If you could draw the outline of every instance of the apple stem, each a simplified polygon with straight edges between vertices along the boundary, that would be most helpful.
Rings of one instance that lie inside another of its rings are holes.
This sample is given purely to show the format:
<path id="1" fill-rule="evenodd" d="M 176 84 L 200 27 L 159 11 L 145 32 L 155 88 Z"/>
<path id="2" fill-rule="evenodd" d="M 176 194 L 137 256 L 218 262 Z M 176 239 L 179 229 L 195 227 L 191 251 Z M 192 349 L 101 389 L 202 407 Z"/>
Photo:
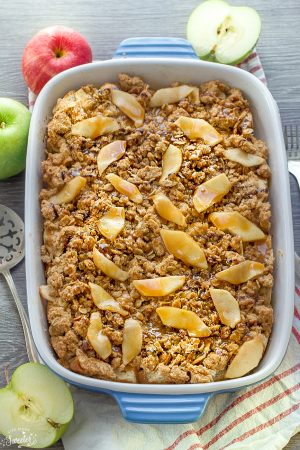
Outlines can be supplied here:
<path id="1" fill-rule="evenodd" d="M 4 377 L 6 384 L 9 384 L 9 364 L 7 364 L 4 368 L 3 373 L 4 371 Z"/>
<path id="2" fill-rule="evenodd" d="M 55 428 L 59 428 L 60 426 L 61 425 L 57 423 L 52 420 L 53 419 L 47 418 L 47 422 L 52 426 Z"/>

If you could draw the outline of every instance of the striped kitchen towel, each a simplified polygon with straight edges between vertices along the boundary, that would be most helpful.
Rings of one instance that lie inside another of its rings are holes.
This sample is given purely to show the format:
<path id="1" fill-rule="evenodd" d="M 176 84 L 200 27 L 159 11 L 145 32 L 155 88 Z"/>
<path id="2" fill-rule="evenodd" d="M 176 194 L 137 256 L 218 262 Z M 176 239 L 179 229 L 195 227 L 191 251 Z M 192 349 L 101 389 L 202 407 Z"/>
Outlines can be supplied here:
<path id="1" fill-rule="evenodd" d="M 227 449 L 234 450 L 280 450 L 286 445 L 292 436 L 300 430 L 300 289 L 295 288 L 295 308 L 293 328 L 288 349 L 284 359 L 280 366 L 272 376 L 260 383 L 234 393 L 218 394 L 210 401 L 207 409 L 202 418 L 196 423 L 183 425 L 146 425 L 130 423 L 124 420 L 114 400 L 106 395 L 92 393 L 77 389 L 72 389 L 75 403 L 75 417 L 68 430 L 63 437 L 63 443 L 66 450 L 80 450 L 84 449 L 101 450 L 219 450 Z M 256 75 L 266 85 L 265 75 L 256 50 L 238 66 Z M 29 103 L 32 110 L 35 100 L 35 96 L 29 92 Z M 300 288 L 300 278 L 297 283 Z"/>

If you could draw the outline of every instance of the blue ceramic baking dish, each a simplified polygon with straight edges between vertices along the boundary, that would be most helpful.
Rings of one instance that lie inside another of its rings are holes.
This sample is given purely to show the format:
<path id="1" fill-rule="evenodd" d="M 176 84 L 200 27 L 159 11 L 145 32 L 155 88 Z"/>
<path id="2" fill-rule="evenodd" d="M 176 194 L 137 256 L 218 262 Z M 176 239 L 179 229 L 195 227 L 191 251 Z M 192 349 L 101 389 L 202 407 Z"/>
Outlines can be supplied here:
<path id="1" fill-rule="evenodd" d="M 33 337 L 40 356 L 50 369 L 70 383 L 84 389 L 106 393 L 114 397 L 118 403 L 124 418 L 133 422 L 148 423 L 190 423 L 199 419 L 211 397 L 221 392 L 233 391 L 258 382 L 269 376 L 279 365 L 285 353 L 290 334 L 293 311 L 294 270 L 292 225 L 288 176 L 285 151 L 278 108 L 272 96 L 266 87 L 252 75 L 238 68 L 198 60 L 189 43 L 183 39 L 161 38 L 132 38 L 122 42 L 111 60 L 95 62 L 68 70 L 51 79 L 38 96 L 32 116 L 29 138 L 27 160 L 25 209 L 26 235 L 26 266 L 28 305 Z M 39 296 L 39 286 L 45 283 L 44 271 L 40 256 L 40 248 L 42 240 L 42 222 L 38 197 L 39 191 L 42 185 L 40 165 L 44 157 L 46 126 L 57 99 L 70 90 L 89 83 L 99 85 L 106 81 L 115 82 L 119 72 L 140 76 L 155 88 L 169 86 L 171 82 L 177 81 L 196 85 L 208 80 L 219 79 L 242 90 L 251 103 L 255 124 L 256 135 L 268 143 L 270 151 L 270 165 L 273 177 L 270 189 L 270 196 L 272 207 L 272 229 L 275 258 L 275 282 L 273 296 L 273 302 L 275 319 L 272 335 L 266 352 L 259 366 L 250 374 L 241 378 L 202 384 L 170 385 L 128 384 L 91 378 L 74 373 L 61 366 L 57 361 L 49 342 L 48 329 L 44 306 Z"/>

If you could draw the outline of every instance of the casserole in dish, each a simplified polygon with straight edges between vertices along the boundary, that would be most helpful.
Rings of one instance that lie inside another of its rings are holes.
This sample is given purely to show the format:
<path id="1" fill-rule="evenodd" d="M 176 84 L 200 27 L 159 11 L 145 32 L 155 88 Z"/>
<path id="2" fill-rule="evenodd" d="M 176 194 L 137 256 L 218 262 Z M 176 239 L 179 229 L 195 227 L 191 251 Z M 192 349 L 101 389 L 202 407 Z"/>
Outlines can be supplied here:
<path id="1" fill-rule="evenodd" d="M 267 89 L 254 77 L 235 68 L 196 61 L 155 59 L 132 60 L 95 63 L 70 70 L 58 76 L 47 85 L 38 98 L 34 110 L 29 140 L 26 191 L 27 257 L 27 276 L 30 319 L 36 344 L 42 358 L 49 367 L 72 383 L 88 388 L 113 392 L 127 418 L 138 421 L 182 422 L 196 420 L 211 392 L 230 390 L 256 382 L 267 376 L 278 366 L 286 349 L 291 325 L 293 294 L 293 261 L 292 238 L 288 183 L 279 117 L 276 105 Z M 115 81 L 120 71 L 140 76 L 152 86 L 157 87 L 167 86 L 175 81 L 196 85 L 214 79 L 218 79 L 242 90 L 249 99 L 255 122 L 257 136 L 267 142 L 270 150 L 270 164 L 273 176 L 276 176 L 276 184 L 271 183 L 271 196 L 273 220 L 273 246 L 275 253 L 275 282 L 273 300 L 275 315 L 275 322 L 272 337 L 265 355 L 259 366 L 253 373 L 242 378 L 195 385 L 125 385 L 121 383 L 88 378 L 71 372 L 57 364 L 49 346 L 45 314 L 42 306 L 38 299 L 38 286 L 44 283 L 43 272 L 39 251 L 42 229 L 37 194 L 41 186 L 38 172 L 40 162 L 43 158 L 42 151 L 46 125 L 56 100 L 70 90 L 86 84 L 100 85 L 107 80 Z M 138 47 L 138 53 L 142 53 L 143 46 L 129 47 L 133 51 Z M 179 49 L 184 50 L 186 44 L 179 40 Z M 164 52 L 165 47 L 159 45 L 159 51 Z M 279 313 L 281 320 L 279 325 L 276 320 Z M 156 397 L 156 394 L 168 394 L 164 396 Z M 277 333 L 280 326 L 281 336 Z M 125 395 L 124 392 L 137 394 Z M 160 409 L 164 417 L 159 416 Z M 275 195 L 277 202 L 272 201 Z M 151 51 L 154 47 L 146 47 Z M 285 305 L 281 300 L 285 297 Z"/>

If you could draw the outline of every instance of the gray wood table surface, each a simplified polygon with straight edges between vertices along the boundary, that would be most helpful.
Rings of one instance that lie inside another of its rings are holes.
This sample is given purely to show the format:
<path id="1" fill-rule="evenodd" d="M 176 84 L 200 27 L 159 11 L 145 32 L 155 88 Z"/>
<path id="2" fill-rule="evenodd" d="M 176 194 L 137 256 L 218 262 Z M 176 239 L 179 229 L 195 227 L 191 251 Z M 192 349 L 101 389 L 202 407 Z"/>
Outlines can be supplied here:
<path id="1" fill-rule="evenodd" d="M 20 64 L 23 48 L 32 35 L 42 28 L 50 25 L 59 24 L 73 27 L 87 38 L 93 49 L 94 59 L 109 59 L 121 40 L 129 37 L 140 36 L 170 36 L 185 37 L 185 27 L 189 15 L 199 0 L 112 0 L 108 1 L 98 0 L 12 0 L 8 1 L 0 0 L 0 97 L 11 97 L 26 104 L 27 100 L 27 92 L 20 69 Z M 257 47 L 266 73 L 269 87 L 279 106 L 283 123 L 300 123 L 300 0 L 267 0 L 245 0 L 248 5 L 256 8 L 261 15 L 263 23 L 261 38 Z M 3 279 L 0 279 L 0 360 L 1 384 L 4 384 L 3 370 L 8 364 L 10 372 L 27 360 L 22 330 L 18 316 L 9 291 Z M 5 181 L 0 182 L 0 202 L 12 208 L 23 217 L 24 213 L 24 173 Z M 300 211 L 299 194 L 295 180 L 291 178 L 291 186 L 294 223 L 295 247 L 300 253 Z M 24 261 L 12 271 L 22 302 L 26 304 L 25 270 Z M 300 435 L 293 437 L 286 449 L 300 449 Z M 230 0 L 234 5 L 244 5 L 244 0 Z M 60 442 L 52 448 L 64 449 Z"/>

